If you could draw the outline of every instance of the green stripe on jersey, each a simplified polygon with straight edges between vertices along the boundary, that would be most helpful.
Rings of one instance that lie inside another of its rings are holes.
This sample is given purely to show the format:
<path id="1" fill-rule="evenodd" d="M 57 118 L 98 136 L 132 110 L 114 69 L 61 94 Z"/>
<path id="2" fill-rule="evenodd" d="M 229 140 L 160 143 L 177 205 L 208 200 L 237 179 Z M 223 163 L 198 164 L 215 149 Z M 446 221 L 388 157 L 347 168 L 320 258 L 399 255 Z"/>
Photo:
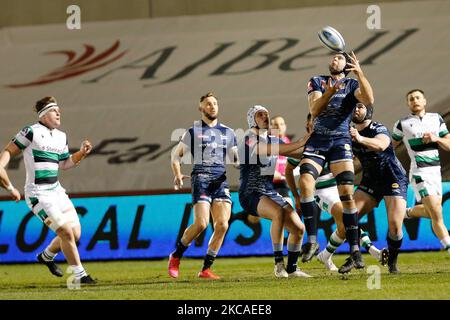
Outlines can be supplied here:
<path id="1" fill-rule="evenodd" d="M 448 130 L 444 130 L 440 132 L 439 131 L 439 136 L 442 137 L 443 137 L 449 133 L 449 131 Z"/>
<path id="2" fill-rule="evenodd" d="M 413 147 L 413 146 L 417 146 L 424 145 L 422 138 L 412 138 L 414 139 L 409 139 L 408 141 L 409 145 Z"/>
<path id="3" fill-rule="evenodd" d="M 37 179 L 41 178 L 56 177 L 58 176 L 58 170 L 36 170 L 35 173 L 35 178 Z"/>
<path id="4" fill-rule="evenodd" d="M 64 153 L 60 155 L 59 156 L 59 161 L 63 161 L 69 158 L 70 155 L 69 152 L 65 152 L 67 153 Z"/>
<path id="5" fill-rule="evenodd" d="M 397 141 L 401 141 L 402 140 L 402 136 L 398 135 L 394 133 L 392 133 L 392 138 Z"/>
<path id="6" fill-rule="evenodd" d="M 289 156 L 288 160 L 288 164 L 289 163 L 294 166 L 298 166 L 300 162 L 300 160 L 294 158 L 290 158 Z"/>
<path id="7" fill-rule="evenodd" d="M 32 152 L 33 152 L 33 156 L 36 157 L 53 160 L 57 161 L 59 160 L 59 156 L 57 153 L 49 152 L 38 150 L 33 149 Z"/>
<path id="8" fill-rule="evenodd" d="M 415 156 L 415 159 L 417 163 L 432 163 L 440 160 L 439 156 L 430 157 L 424 156 Z"/>
<path id="9" fill-rule="evenodd" d="M 20 150 L 22 150 L 26 148 L 26 147 L 15 138 L 13 139 L 13 143 L 15 143 Z"/>

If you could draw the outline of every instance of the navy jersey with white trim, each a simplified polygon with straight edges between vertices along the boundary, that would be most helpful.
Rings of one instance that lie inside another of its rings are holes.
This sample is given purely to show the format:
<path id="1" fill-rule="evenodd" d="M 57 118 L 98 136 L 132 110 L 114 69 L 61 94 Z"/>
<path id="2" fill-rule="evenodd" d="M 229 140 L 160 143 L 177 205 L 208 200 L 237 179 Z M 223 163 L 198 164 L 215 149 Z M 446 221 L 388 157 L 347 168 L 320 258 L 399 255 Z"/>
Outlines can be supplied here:
<path id="1" fill-rule="evenodd" d="M 197 174 L 201 173 L 210 174 L 214 176 L 220 176 L 226 171 L 225 166 L 227 162 L 227 156 L 232 162 L 232 155 L 231 150 L 237 147 L 236 137 L 234 131 L 230 128 L 218 122 L 216 126 L 210 127 L 203 121 L 195 121 L 193 126 L 187 130 L 181 138 L 181 142 L 186 145 L 194 160 L 192 174 Z"/>
<path id="2" fill-rule="evenodd" d="M 394 175 L 396 177 L 400 178 L 405 176 L 406 172 L 395 154 L 390 134 L 387 128 L 383 124 L 372 121 L 368 126 L 359 132 L 362 137 L 373 138 L 381 134 L 388 136 L 390 140 L 389 146 L 383 151 L 374 151 L 362 146 L 362 145 L 357 142 L 353 142 L 353 151 L 356 157 L 360 160 L 363 170 L 363 175 L 376 179 L 378 181 L 387 178 L 384 174 Z"/>
<path id="3" fill-rule="evenodd" d="M 250 131 L 246 133 L 243 139 L 239 144 L 238 148 L 238 152 L 240 164 L 240 187 L 239 192 L 242 193 L 257 191 L 264 193 L 274 190 L 273 183 L 273 178 L 276 166 L 278 156 L 273 155 L 269 156 L 257 154 L 257 143 L 271 144 L 273 146 L 277 144 L 285 144 L 282 140 L 274 136 L 269 135 L 264 137 Z"/>
<path id="4" fill-rule="evenodd" d="M 349 136 L 349 128 L 353 112 L 355 107 L 358 102 L 354 94 L 359 87 L 359 84 L 357 80 L 350 78 L 344 78 L 340 80 L 342 83 L 342 88 L 336 93 L 332 97 L 329 101 L 327 106 L 315 119 L 313 129 L 315 133 L 327 135 Z M 315 91 L 321 92 L 323 94 L 326 90 L 326 86 L 331 76 L 317 76 L 310 79 L 308 83 L 308 95 Z M 334 84 L 336 81 L 332 79 L 331 83 Z"/>

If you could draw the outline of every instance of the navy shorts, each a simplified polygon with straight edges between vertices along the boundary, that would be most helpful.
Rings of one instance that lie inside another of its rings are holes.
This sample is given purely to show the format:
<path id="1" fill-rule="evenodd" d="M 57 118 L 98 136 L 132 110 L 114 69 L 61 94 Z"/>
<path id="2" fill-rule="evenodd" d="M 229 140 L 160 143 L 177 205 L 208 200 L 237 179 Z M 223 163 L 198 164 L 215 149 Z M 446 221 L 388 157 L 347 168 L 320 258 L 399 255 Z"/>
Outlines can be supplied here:
<path id="1" fill-rule="evenodd" d="M 303 158 L 310 159 L 317 163 L 324 168 L 325 163 L 328 162 L 332 163 L 342 161 L 353 161 L 352 142 L 351 137 L 347 136 L 340 136 L 334 137 L 327 135 L 322 135 L 313 133 L 306 143 L 305 148 L 303 154 Z"/>
<path id="2" fill-rule="evenodd" d="M 385 196 L 397 196 L 401 197 L 407 201 L 407 195 L 408 181 L 406 178 L 397 180 L 389 179 L 382 181 L 369 177 L 363 177 L 357 189 L 362 191 L 371 196 L 377 202 L 377 206 Z"/>
<path id="3" fill-rule="evenodd" d="M 269 192 L 263 192 L 255 191 L 253 192 L 239 192 L 239 200 L 242 207 L 248 214 L 255 216 L 259 216 L 257 210 L 258 205 L 260 200 L 263 195 L 271 199 L 282 207 L 284 207 L 289 204 L 280 194 L 275 191 Z"/>
<path id="4" fill-rule="evenodd" d="M 224 174 L 218 178 L 209 174 L 196 174 L 191 176 L 192 199 L 192 203 L 195 204 L 199 202 L 205 202 L 212 203 L 212 201 L 223 201 L 227 202 L 232 203 L 228 183 Z"/>

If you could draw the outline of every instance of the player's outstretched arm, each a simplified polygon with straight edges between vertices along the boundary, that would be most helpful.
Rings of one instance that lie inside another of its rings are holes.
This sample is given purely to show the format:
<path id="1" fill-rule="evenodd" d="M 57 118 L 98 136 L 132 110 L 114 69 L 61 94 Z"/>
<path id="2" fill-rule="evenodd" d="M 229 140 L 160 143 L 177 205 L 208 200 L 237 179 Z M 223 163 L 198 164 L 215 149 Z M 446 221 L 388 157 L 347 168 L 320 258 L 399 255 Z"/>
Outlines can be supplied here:
<path id="1" fill-rule="evenodd" d="M 357 78 L 360 86 L 355 92 L 355 96 L 357 100 L 367 106 L 369 105 L 373 105 L 374 101 L 374 97 L 373 90 L 368 80 L 365 76 L 362 70 L 356 55 L 352 52 L 350 57 L 353 63 L 346 64 L 351 67 L 346 70 L 349 71 L 353 71 Z"/>

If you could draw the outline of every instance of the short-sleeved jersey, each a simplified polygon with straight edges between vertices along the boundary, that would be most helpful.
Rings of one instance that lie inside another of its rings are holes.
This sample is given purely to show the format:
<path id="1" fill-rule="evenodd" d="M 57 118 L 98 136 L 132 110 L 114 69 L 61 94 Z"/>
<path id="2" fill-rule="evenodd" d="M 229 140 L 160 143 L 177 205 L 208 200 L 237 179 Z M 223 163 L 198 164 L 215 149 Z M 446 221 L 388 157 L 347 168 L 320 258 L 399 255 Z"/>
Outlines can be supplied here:
<path id="1" fill-rule="evenodd" d="M 231 158 L 231 150 L 238 147 L 234 131 L 230 128 L 218 122 L 215 126 L 211 127 L 203 121 L 199 121 L 195 121 L 193 126 L 186 131 L 182 137 L 181 141 L 191 153 L 194 163 L 192 174 L 209 174 L 213 177 L 223 175 L 226 170 L 225 166 L 227 162 L 227 156 Z"/>
<path id="2" fill-rule="evenodd" d="M 12 140 L 15 145 L 23 151 L 24 160 L 26 171 L 25 193 L 32 194 L 40 190 L 44 190 L 51 189 L 59 185 L 58 180 L 59 162 L 68 159 L 70 156 L 68 146 L 67 138 L 65 133 L 57 129 L 49 129 L 40 122 L 30 126 L 24 127 Z"/>
<path id="3" fill-rule="evenodd" d="M 332 96 L 327 106 L 315 119 L 314 124 L 313 131 L 318 134 L 340 136 L 350 136 L 349 128 L 354 108 L 358 102 L 355 96 L 355 91 L 359 88 L 359 84 L 357 80 L 350 78 L 344 78 L 340 80 L 344 86 L 337 93 Z M 308 95 L 315 91 L 321 92 L 323 94 L 326 90 L 326 85 L 331 76 L 317 76 L 310 79 L 308 83 Z M 332 84 L 334 84 L 334 80 L 332 78 Z"/>
<path id="4" fill-rule="evenodd" d="M 386 180 L 387 181 L 393 178 L 401 179 L 406 177 L 406 172 L 395 154 L 392 142 L 390 142 L 388 147 L 383 151 L 373 151 L 363 146 L 357 142 L 353 142 L 352 146 L 354 154 L 360 160 L 363 170 L 363 177 L 370 177 L 375 180 L 380 181 Z M 385 135 L 390 138 L 390 134 L 387 128 L 383 124 L 372 121 L 369 125 L 359 132 L 360 135 L 364 137 L 373 138 L 381 134 Z"/>
<path id="5" fill-rule="evenodd" d="M 403 140 L 411 160 L 411 169 L 431 167 L 440 167 L 440 161 L 438 147 L 438 143 L 431 143 L 425 144 L 422 140 L 424 133 L 429 132 L 435 134 L 436 136 L 443 137 L 449 134 L 446 124 L 440 115 L 436 113 L 426 113 L 422 118 L 412 114 L 397 121 L 394 126 L 393 131 L 392 138 L 397 141 Z"/>
<path id="6" fill-rule="evenodd" d="M 241 193 L 258 191 L 257 192 L 265 193 L 274 190 L 273 183 L 273 177 L 278 156 L 273 155 L 269 156 L 257 154 L 257 144 L 260 143 L 276 145 L 282 143 L 284 142 L 277 137 L 269 135 L 265 136 L 256 135 L 253 131 L 249 130 L 239 144 L 238 148 L 238 152 L 240 164 L 240 187 L 239 192 Z"/>

